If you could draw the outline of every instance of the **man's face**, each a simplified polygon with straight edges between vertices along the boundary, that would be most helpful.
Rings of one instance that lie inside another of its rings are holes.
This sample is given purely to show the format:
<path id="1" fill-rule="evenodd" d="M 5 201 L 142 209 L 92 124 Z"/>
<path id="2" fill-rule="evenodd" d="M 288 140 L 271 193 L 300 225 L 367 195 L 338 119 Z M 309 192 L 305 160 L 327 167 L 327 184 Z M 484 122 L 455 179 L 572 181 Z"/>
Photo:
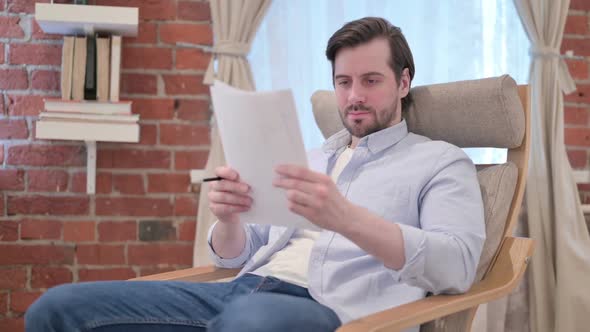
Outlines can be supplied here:
<path id="1" fill-rule="evenodd" d="M 340 116 L 344 125 L 353 137 L 360 138 L 370 134 L 394 125 L 401 121 L 401 99 L 408 94 L 410 82 L 407 68 L 403 70 L 400 82 L 396 82 L 395 75 L 389 64 L 390 54 L 389 43 L 384 39 L 378 38 L 352 48 L 343 48 L 337 53 L 334 63 L 334 84 Z"/>

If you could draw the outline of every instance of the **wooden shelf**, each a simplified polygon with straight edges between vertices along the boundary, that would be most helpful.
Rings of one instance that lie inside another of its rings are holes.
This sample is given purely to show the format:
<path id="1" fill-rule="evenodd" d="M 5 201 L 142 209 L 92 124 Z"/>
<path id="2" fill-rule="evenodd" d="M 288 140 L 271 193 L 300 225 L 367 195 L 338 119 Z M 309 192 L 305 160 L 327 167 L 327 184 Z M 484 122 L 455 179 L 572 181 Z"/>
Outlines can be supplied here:
<path id="1" fill-rule="evenodd" d="M 138 35 L 138 8 L 132 7 L 99 6 L 89 5 L 57 4 L 39 3 L 35 3 L 35 19 L 44 32 L 50 34 L 73 35 L 90 35 L 96 33 L 102 33 L 133 37 Z"/>

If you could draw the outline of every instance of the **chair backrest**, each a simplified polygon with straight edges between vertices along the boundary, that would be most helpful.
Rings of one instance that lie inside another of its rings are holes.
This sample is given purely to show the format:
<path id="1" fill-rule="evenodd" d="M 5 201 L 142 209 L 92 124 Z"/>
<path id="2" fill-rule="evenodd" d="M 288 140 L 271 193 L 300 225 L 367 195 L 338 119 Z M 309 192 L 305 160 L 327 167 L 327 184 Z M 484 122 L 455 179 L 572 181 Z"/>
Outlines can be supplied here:
<path id="1" fill-rule="evenodd" d="M 529 94 L 527 86 L 517 86 L 514 80 L 508 75 L 498 77 L 416 87 L 411 90 L 414 102 L 410 108 L 404 115 L 410 131 L 437 140 L 443 140 L 463 148 L 470 147 L 491 147 L 508 149 L 507 159 L 506 163 L 495 165 L 478 165 L 478 177 L 484 202 L 486 229 L 486 239 L 478 268 L 475 282 L 480 281 L 493 266 L 502 241 L 511 234 L 517 219 L 523 196 L 527 169 L 530 137 L 529 129 L 530 125 Z M 313 112 L 317 123 L 324 136 L 328 137 L 343 128 L 338 112 L 335 97 L 333 91 L 317 91 L 312 97 Z M 421 331 L 469 331 L 477 307 L 430 322 L 421 326 Z"/>

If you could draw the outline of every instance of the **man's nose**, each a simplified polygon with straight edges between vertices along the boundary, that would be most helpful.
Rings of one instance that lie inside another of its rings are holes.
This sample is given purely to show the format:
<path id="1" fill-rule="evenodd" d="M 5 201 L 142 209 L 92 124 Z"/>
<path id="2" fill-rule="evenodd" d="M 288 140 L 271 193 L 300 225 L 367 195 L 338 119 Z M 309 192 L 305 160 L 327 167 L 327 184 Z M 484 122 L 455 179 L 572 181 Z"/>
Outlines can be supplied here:
<path id="1" fill-rule="evenodd" d="M 355 105 L 356 104 L 362 104 L 366 102 L 366 96 L 365 92 L 363 88 L 360 84 L 354 83 L 353 83 L 350 91 L 349 98 L 348 97 L 349 104 Z"/>

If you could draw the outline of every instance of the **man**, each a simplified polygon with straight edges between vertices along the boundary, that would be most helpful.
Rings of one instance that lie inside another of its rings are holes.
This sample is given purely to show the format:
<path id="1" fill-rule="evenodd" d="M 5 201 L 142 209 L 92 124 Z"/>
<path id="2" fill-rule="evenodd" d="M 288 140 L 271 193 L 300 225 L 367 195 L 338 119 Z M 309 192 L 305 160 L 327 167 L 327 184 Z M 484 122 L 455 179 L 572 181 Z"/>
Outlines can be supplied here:
<path id="1" fill-rule="evenodd" d="M 428 293 L 456 293 L 466 291 L 473 281 L 485 237 L 482 202 L 474 165 L 460 149 L 445 142 L 436 142 L 408 132 L 402 113 L 411 103 L 410 88 L 414 67 L 411 51 L 399 28 L 380 18 L 364 18 L 345 25 L 329 39 L 326 55 L 332 64 L 334 85 L 341 119 L 346 128 L 328 139 L 321 150 L 310 153 L 311 170 L 293 165 L 278 165 L 274 185 L 284 189 L 291 210 L 322 228 L 322 232 L 241 223 L 239 214 L 248 210 L 252 203 L 248 184 L 240 181 L 238 172 L 228 167 L 219 167 L 215 172 L 225 180 L 210 184 L 210 208 L 219 220 L 210 230 L 210 253 L 218 266 L 243 268 L 238 278 L 230 283 L 201 284 L 176 282 L 104 282 L 62 286 L 49 290 L 26 314 L 26 328 L 30 331 L 200 331 L 332 331 L 345 322 L 385 309 L 422 298 Z"/>

